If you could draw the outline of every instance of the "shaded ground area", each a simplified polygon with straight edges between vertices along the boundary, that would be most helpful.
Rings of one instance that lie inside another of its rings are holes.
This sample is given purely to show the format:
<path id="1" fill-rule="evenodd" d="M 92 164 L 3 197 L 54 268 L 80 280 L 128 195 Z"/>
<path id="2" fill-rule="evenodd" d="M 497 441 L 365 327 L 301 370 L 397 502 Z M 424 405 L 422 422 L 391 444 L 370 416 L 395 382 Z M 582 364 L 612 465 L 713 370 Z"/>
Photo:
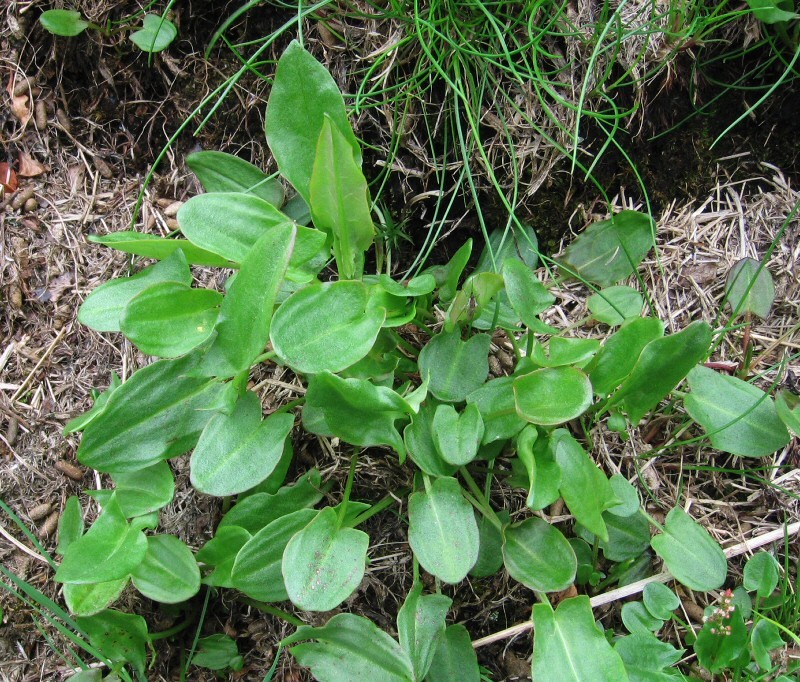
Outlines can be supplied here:
<path id="1" fill-rule="evenodd" d="M 52 38 L 34 22 L 40 6 L 10 3 L 0 35 L 0 73 L 5 94 L 0 112 L 4 151 L 21 176 L 19 192 L 5 200 L 0 218 L 0 425 L 0 495 L 52 552 L 59 512 L 68 496 L 100 485 L 100 478 L 74 461 L 78 438 L 60 435 L 65 421 L 88 408 L 91 388 L 107 386 L 112 370 L 125 377 L 148 361 L 120 336 L 99 335 L 76 323 L 78 305 L 94 287 L 129 270 L 128 259 L 86 242 L 87 235 L 129 229 L 146 174 L 168 140 L 204 98 L 238 67 L 228 52 L 218 52 L 207 62 L 199 52 L 232 8 L 228 3 L 189 2 L 181 10 L 180 40 L 151 64 L 125 40 L 86 35 L 70 40 Z M 662 318 L 676 329 L 689 319 L 716 319 L 728 269 L 741 255 L 763 256 L 797 198 L 798 90 L 786 87 L 710 150 L 710 143 L 752 103 L 748 94 L 730 93 L 665 137 L 649 139 L 691 113 L 690 92 L 678 82 L 666 90 L 659 80 L 635 135 L 617 138 L 643 180 L 659 225 L 660 260 L 648 263 L 646 277 Z M 770 488 L 747 478 L 704 472 L 703 467 L 741 470 L 735 458 L 681 449 L 668 417 L 658 417 L 629 443 L 602 440 L 594 454 L 607 470 L 643 476 L 656 498 L 672 506 L 685 485 L 693 486 L 694 512 L 723 543 L 730 544 L 798 515 L 797 443 L 766 466 Z M 198 136 L 185 131 L 164 155 L 143 196 L 135 229 L 163 234 L 174 231 L 177 206 L 199 189 L 182 160 L 193 148 L 223 149 L 270 169 L 263 145 L 263 121 L 268 83 L 246 74 Z M 766 387 L 777 377 L 788 385 L 799 371 L 796 324 L 800 285 L 797 222 L 786 230 L 769 263 L 779 289 L 772 317 L 753 332 Z M 368 577 L 345 608 L 366 615 L 387 631 L 411 583 L 411 555 L 399 516 L 382 513 L 366 528 L 372 539 Z M 544 251 L 551 253 L 607 209 L 595 185 L 569 173 L 569 161 L 560 161 L 542 187 L 524 202 L 519 217 L 536 228 Z M 454 601 L 453 622 L 467 622 L 474 639 L 529 619 L 534 594 L 503 575 L 444 588 Z M 203 633 L 226 632 L 239 638 L 248 665 L 238 679 L 262 680 L 273 660 L 277 641 L 293 628 L 226 593 L 210 597 Z M 28 609 L 1 592 L 0 676 L 8 680 L 65 679 L 70 671 L 41 638 Z M 438 190 L 426 164 L 410 148 L 399 151 L 400 168 L 387 180 L 386 209 L 405 226 L 396 258 L 401 273 L 428 232 L 434 207 L 428 192 Z M 190 491 L 186 457 L 173 461 L 179 493 L 161 521 L 195 548 L 211 537 L 220 515 L 219 502 Z M 4 517 L 0 561 L 32 585 L 55 597 L 52 573 L 23 535 Z M 361 458 L 353 498 L 374 501 L 386 491 L 408 487 L 410 474 L 380 450 Z M 594 175 L 618 206 L 642 205 L 644 197 L 629 163 L 613 147 L 605 154 Z M 332 482 L 331 499 L 338 499 L 346 475 L 345 455 L 323 439 L 306 437 L 296 443 L 298 470 L 317 465 Z M 480 648 L 479 657 L 495 680 L 527 678 L 530 637 Z M 447 259 L 466 237 L 482 234 L 470 197 L 460 196 L 431 260 Z M 174 679 L 194 635 L 192 627 L 174 642 L 160 642 L 152 679 Z M 144 601 L 131 590 L 118 605 L 145 614 L 153 630 L 169 629 L 183 617 L 178 611 Z M 292 398 L 292 376 L 276 367 L 255 378 L 266 405 Z M 327 45 L 325 36 L 311 25 L 307 42 L 348 88 L 345 50 Z M 264 8 L 236 28 L 236 39 L 262 35 L 287 21 L 293 14 Z M 366 113 L 357 119 L 358 131 L 370 147 L 366 162 L 385 160 L 389 135 Z M 583 317 L 578 291 L 562 290 L 558 323 Z M 285 656 L 276 679 L 305 680 L 310 677 Z M 501 224 L 506 219 L 491 192 L 485 189 L 484 215 Z M 694 595 L 683 593 L 686 619 L 698 621 Z M 710 101 L 719 90 L 700 83 L 696 102 Z M 720 351 L 722 360 L 740 357 L 735 338 Z M 596 615 L 611 625 L 618 622 L 617 604 Z M 712 76 L 724 80 L 739 68 L 733 63 Z M 521 493 L 504 486 L 497 494 L 511 501 Z M 599 143 L 589 125 L 584 145 L 596 148 Z M 214 679 L 213 674 L 193 669 L 190 680 Z M 496 373 L 507 372 L 498 346 Z M 221 286 L 208 272 L 204 284 Z M 126 8 L 116 7 L 111 16 L 123 16 Z M 202 596 L 190 608 L 203 609 Z"/>

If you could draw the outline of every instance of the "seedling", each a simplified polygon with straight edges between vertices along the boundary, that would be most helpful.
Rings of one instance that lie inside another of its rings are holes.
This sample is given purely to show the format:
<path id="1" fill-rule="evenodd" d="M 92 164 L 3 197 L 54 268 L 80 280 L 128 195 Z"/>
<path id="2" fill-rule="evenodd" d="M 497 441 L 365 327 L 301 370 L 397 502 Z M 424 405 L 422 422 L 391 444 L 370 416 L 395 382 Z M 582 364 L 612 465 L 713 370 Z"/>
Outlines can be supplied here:
<path id="1" fill-rule="evenodd" d="M 130 39 L 142 51 L 148 53 L 157 53 L 167 48 L 177 36 L 177 27 L 166 17 L 174 1 L 171 0 L 163 15 L 142 13 L 142 23 L 138 26 L 132 22 L 140 15 L 134 15 L 119 22 L 107 22 L 105 26 L 98 25 L 85 19 L 77 10 L 57 9 L 46 10 L 40 16 L 39 21 L 44 28 L 51 33 L 59 36 L 72 37 L 79 35 L 88 29 L 96 31 L 107 37 L 132 29 L 137 29 L 130 33 Z"/>

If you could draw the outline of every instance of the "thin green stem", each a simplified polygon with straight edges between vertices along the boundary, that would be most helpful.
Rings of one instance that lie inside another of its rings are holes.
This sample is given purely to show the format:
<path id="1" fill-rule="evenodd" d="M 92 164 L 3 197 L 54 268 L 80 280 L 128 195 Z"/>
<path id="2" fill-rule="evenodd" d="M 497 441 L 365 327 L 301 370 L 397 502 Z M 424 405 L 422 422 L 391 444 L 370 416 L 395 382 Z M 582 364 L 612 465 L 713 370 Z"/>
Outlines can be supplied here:
<path id="1" fill-rule="evenodd" d="M 264 613 L 274 616 L 297 627 L 301 627 L 306 624 L 298 618 L 289 613 L 270 604 L 253 599 L 244 597 L 239 597 L 240 602 L 253 607 Z"/>

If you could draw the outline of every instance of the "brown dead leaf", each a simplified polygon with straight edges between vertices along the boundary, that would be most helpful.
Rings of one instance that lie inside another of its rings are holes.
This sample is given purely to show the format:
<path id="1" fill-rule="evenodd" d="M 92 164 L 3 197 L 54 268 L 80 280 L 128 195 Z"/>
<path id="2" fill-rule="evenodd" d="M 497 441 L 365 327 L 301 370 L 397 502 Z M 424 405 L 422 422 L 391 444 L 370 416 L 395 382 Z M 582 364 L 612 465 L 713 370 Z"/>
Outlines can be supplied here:
<path id="1" fill-rule="evenodd" d="M 8 163 L 2 162 L 0 165 L 0 188 L 5 192 L 10 194 L 14 192 L 18 189 L 18 180 L 15 172 Z"/>
<path id="2" fill-rule="evenodd" d="M 10 109 L 14 116 L 19 119 L 23 128 L 27 125 L 28 121 L 33 117 L 32 107 L 27 94 L 14 95 L 14 77 L 12 76 L 9 80 L 7 91 L 11 103 Z"/>
<path id="3" fill-rule="evenodd" d="M 20 152 L 18 158 L 19 166 L 18 175 L 22 177 L 36 177 L 48 171 L 48 167 L 33 158 L 25 152 Z"/>

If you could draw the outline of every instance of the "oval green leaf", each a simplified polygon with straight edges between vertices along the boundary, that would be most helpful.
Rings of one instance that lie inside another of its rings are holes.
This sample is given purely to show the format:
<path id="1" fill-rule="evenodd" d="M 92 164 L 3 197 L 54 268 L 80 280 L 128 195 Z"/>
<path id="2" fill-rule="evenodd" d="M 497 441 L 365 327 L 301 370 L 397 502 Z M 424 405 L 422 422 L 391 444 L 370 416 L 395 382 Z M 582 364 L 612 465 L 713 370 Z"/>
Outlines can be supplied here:
<path id="1" fill-rule="evenodd" d="M 760 598 L 764 599 L 770 596 L 776 588 L 778 584 L 780 575 L 780 566 L 775 558 L 769 553 L 763 551 L 756 554 L 749 559 L 745 565 L 743 585 L 749 591 L 755 591 Z"/>
<path id="2" fill-rule="evenodd" d="M 368 308 L 368 294 L 366 286 L 357 281 L 340 281 L 332 283 L 313 284 L 293 294 L 278 310 L 273 317 L 270 334 L 273 346 L 280 359 L 297 372 L 313 374 L 325 371 L 336 372 L 343 370 L 368 354 L 379 333 L 385 317 L 385 310 L 378 308 Z"/>
<path id="3" fill-rule="evenodd" d="M 300 509 L 276 519 L 261 529 L 244 545 L 236 556 L 231 573 L 232 586 L 255 599 L 267 602 L 283 601 L 288 598 L 282 571 L 282 562 L 285 549 L 292 537 L 308 525 L 319 513 L 314 509 Z"/>
<path id="4" fill-rule="evenodd" d="M 291 539 L 284 552 L 282 566 L 285 587 L 290 600 L 299 608 L 310 611 L 329 611 L 342 603 L 359 585 L 364 575 L 369 538 L 368 534 L 354 528 L 339 527 L 338 516 L 333 508 L 327 507 L 320 512 L 317 517 Z"/>
<path id="5" fill-rule="evenodd" d="M 684 400 L 684 405 L 690 416 L 704 428 L 714 448 L 736 455 L 756 457 L 769 455 L 788 444 L 791 437 L 779 416 L 772 400 L 764 391 L 738 378 L 724 375 L 704 366 L 698 366 L 690 371 L 687 378 L 691 392 Z"/>
<path id="6" fill-rule="evenodd" d="M 279 179 L 271 179 L 258 167 L 236 156 L 215 150 L 194 152 L 186 157 L 186 163 L 199 180 L 206 192 L 237 192 L 254 195 L 278 208 L 282 206 L 284 198 L 283 188 Z"/>
<path id="7" fill-rule="evenodd" d="M 706 592 L 722 586 L 727 574 L 727 560 L 721 548 L 712 537 L 683 510 L 676 507 L 669 512 L 664 522 L 664 532 L 651 538 L 651 546 L 664 561 L 667 568 L 678 581 L 693 590 Z"/>
<path id="8" fill-rule="evenodd" d="M 133 584 L 144 596 L 162 603 L 178 603 L 188 600 L 198 592 L 200 587 L 200 572 L 191 550 L 178 537 L 171 535 L 156 535 L 147 537 L 147 551 L 143 560 L 132 573 Z"/>
<path id="9" fill-rule="evenodd" d="M 207 289 L 194 289 L 179 282 L 162 282 L 149 287 L 137 295 L 126 306 L 120 322 L 121 330 L 142 352 L 159 357 L 177 357 L 185 354 L 205 341 L 211 336 L 218 316 L 222 295 L 215 291 Z"/>
<path id="10" fill-rule="evenodd" d="M 425 678 L 426 682 L 452 682 L 456 680 L 460 682 L 480 682 L 481 676 L 476 653 L 468 631 L 463 625 L 456 624 L 447 627 L 438 644 L 427 677 Z"/>
<path id="11" fill-rule="evenodd" d="M 479 533 L 472 507 L 463 496 L 457 479 L 444 477 L 435 479 L 426 491 L 414 493 L 409 497 L 409 523 L 408 540 L 415 555 L 424 569 L 446 582 L 455 583 L 463 579 L 477 561 L 479 548 Z"/>
<path id="12" fill-rule="evenodd" d="M 550 604 L 535 604 L 533 608 L 534 640 L 532 673 L 535 680 L 557 680 L 561 682 L 628 682 L 629 678 L 622 660 L 595 623 L 589 596 L 580 596 L 562 601 L 554 612 Z"/>
<path id="13" fill-rule="evenodd" d="M 476 405 L 470 403 L 460 415 L 451 404 L 442 404 L 437 407 L 434 418 L 432 433 L 437 450 L 444 460 L 454 465 L 461 466 L 466 464 L 473 460 L 477 454 L 484 430 L 483 422 L 479 411 Z"/>
<path id="14" fill-rule="evenodd" d="M 532 423 L 542 425 L 555 425 L 564 423 L 579 416 L 588 409 L 592 401 L 592 387 L 587 375 L 575 368 L 566 366 L 554 368 L 543 368 L 517 378 L 513 383 L 516 406 L 519 416 Z"/>
<path id="15" fill-rule="evenodd" d="M 192 454 L 191 461 L 191 483 L 201 493 L 222 497 L 237 494 L 253 487 L 268 477 L 281 459 L 285 441 L 293 426 L 294 416 L 290 413 L 279 413 L 262 420 L 261 403 L 256 393 L 248 392 L 238 400 L 231 414 L 216 414 L 207 424 Z"/>
<path id="16" fill-rule="evenodd" d="M 640 293 L 631 287 L 625 286 L 613 286 L 604 289 L 590 296 L 587 301 L 587 305 L 592 314 L 593 318 L 610 326 L 621 325 L 626 319 L 638 318 L 641 313 L 644 301 Z"/>
<path id="17" fill-rule="evenodd" d="M 141 50 L 147 53 L 156 53 L 164 50 L 170 45 L 177 35 L 177 29 L 174 24 L 164 17 L 153 14 L 146 14 L 143 20 L 143 24 L 141 29 L 131 33 L 130 38 Z"/>
<path id="18" fill-rule="evenodd" d="M 82 15 L 77 10 L 54 9 L 44 11 L 40 16 L 39 20 L 42 26 L 49 32 L 53 34 L 65 37 L 71 37 L 76 36 L 83 32 L 88 26 L 89 22 L 83 19 Z"/>
<path id="19" fill-rule="evenodd" d="M 308 667 L 318 682 L 352 682 L 357 679 L 366 682 L 418 682 L 414 675 L 412 664 L 408 657 L 397 642 L 366 618 L 343 612 L 331 618 L 325 626 L 317 628 L 302 625 L 294 634 L 283 640 L 282 644 L 286 646 L 293 645 L 289 650 L 301 665 Z"/>
<path id="20" fill-rule="evenodd" d="M 769 313 L 775 297 L 775 287 L 769 270 L 758 261 L 751 258 L 744 258 L 736 263 L 731 269 L 728 276 L 726 286 L 726 298 L 735 318 L 746 313 L 754 314 L 762 319 L 766 319 Z"/>
<path id="21" fill-rule="evenodd" d="M 577 558 L 568 541 L 560 531 L 539 517 L 532 517 L 504 529 L 503 554 L 504 563 L 508 572 L 513 578 L 531 589 L 543 592 L 552 592 L 564 590 L 572 584 L 577 570 Z"/>
<path id="22" fill-rule="evenodd" d="M 489 373 L 488 358 L 491 337 L 485 334 L 479 334 L 471 337 L 466 341 L 462 341 L 459 329 L 449 333 L 444 332 L 433 337 L 421 351 L 419 357 L 419 366 L 421 375 L 429 380 L 429 391 L 440 400 L 447 402 L 463 402 L 470 393 L 483 385 Z"/>
<path id="23" fill-rule="evenodd" d="M 102 236 L 90 234 L 87 238 L 90 242 L 99 243 L 119 251 L 159 260 L 165 259 L 179 249 L 183 252 L 189 263 L 214 267 L 232 267 L 232 263 L 216 254 L 200 249 L 187 240 L 166 238 L 132 231 L 122 231 Z"/>

